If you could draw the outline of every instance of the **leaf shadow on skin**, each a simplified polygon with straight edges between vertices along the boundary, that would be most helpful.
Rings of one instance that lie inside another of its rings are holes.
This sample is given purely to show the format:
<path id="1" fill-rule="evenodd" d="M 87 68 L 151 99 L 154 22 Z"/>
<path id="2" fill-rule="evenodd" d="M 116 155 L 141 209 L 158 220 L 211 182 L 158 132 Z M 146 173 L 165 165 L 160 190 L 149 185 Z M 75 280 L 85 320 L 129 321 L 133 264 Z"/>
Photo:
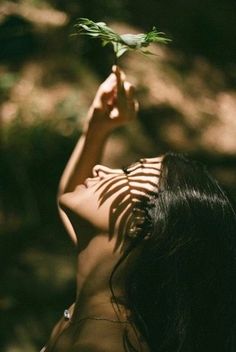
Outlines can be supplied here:
<path id="1" fill-rule="evenodd" d="M 101 191 L 99 198 L 99 207 L 103 205 L 108 200 L 117 192 L 119 194 L 112 200 L 109 211 L 109 239 L 112 239 L 116 234 L 117 238 L 114 250 L 115 251 L 119 248 L 123 249 L 124 244 L 127 237 L 132 238 L 137 236 L 142 228 L 143 224 L 147 218 L 147 212 L 148 204 L 152 198 L 156 196 L 158 192 L 158 183 L 153 182 L 153 178 L 147 181 L 148 177 L 152 178 L 154 177 L 159 178 L 160 174 L 160 168 L 145 166 L 145 174 L 141 172 L 134 173 L 138 168 L 130 170 L 129 168 L 123 169 L 124 174 L 115 176 L 104 180 L 94 192 Z M 151 188 L 147 189 L 147 184 Z M 143 164 L 141 163 L 141 168 L 143 168 Z"/>

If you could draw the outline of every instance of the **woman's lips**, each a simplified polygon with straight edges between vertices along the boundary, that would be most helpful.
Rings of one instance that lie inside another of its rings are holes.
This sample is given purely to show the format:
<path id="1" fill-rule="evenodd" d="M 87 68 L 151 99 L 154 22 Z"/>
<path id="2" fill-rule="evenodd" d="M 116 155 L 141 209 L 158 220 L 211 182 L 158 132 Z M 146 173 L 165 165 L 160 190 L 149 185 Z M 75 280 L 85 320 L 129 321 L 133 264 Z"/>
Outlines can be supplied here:
<path id="1" fill-rule="evenodd" d="M 84 185 L 87 189 L 88 187 L 88 182 L 89 182 L 87 178 L 84 182 Z"/>
<path id="2" fill-rule="evenodd" d="M 75 189 L 76 190 L 86 189 L 86 186 L 83 184 L 78 184 Z"/>

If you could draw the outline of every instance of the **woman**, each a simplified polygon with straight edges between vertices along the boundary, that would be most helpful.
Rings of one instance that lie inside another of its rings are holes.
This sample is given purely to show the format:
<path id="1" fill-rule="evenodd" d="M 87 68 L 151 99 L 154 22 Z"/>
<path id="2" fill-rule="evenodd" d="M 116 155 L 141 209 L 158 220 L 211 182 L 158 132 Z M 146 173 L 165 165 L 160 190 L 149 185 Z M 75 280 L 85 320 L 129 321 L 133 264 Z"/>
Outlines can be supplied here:
<path id="1" fill-rule="evenodd" d="M 70 307 L 56 326 L 44 351 L 67 352 L 120 352 L 124 351 L 197 352 L 235 352 L 235 275 L 236 271 L 235 256 L 235 232 L 236 218 L 232 206 L 218 185 L 200 164 L 190 161 L 183 156 L 169 153 L 161 157 L 141 159 L 127 168 L 113 169 L 98 165 L 108 136 L 117 127 L 129 122 L 135 118 L 138 106 L 132 86 L 118 67 L 113 67 L 113 72 L 99 88 L 89 111 L 85 129 L 63 173 L 59 188 L 58 201 L 60 214 L 68 232 L 78 249 L 77 294 L 75 304 Z"/>

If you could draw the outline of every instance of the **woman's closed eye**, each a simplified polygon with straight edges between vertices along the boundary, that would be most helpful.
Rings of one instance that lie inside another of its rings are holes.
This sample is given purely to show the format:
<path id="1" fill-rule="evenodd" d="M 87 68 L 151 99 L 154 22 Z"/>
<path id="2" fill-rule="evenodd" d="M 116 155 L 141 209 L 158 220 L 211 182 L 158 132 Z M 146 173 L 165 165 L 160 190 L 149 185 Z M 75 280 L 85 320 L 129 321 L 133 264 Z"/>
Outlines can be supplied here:
<path id="1" fill-rule="evenodd" d="M 141 160 L 137 160 L 137 161 L 133 163 L 128 166 L 124 167 L 122 167 L 122 170 L 126 175 L 133 171 L 135 171 L 137 167 L 141 167 L 139 166 L 143 164 L 139 161 Z"/>

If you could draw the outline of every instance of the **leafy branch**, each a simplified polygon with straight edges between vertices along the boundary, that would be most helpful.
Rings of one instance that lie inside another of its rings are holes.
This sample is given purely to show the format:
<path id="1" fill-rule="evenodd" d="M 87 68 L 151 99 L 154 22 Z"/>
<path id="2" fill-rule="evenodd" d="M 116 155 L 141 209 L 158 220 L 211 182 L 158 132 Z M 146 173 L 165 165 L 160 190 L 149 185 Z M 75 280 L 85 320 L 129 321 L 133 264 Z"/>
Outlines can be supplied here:
<path id="1" fill-rule="evenodd" d="M 76 34 L 83 35 L 87 35 L 91 37 L 100 39 L 102 41 L 102 45 L 105 46 L 108 44 L 111 44 L 117 58 L 121 57 L 125 52 L 132 50 L 141 52 L 145 54 L 149 54 L 154 55 L 153 53 L 145 49 L 147 47 L 152 43 L 159 43 L 166 44 L 172 40 L 168 39 L 163 32 L 158 32 L 155 26 L 149 33 L 132 34 L 128 34 L 130 33 L 120 35 L 114 31 L 103 22 L 94 22 L 86 18 L 80 18 L 75 26 L 74 26 L 77 32 Z"/>

